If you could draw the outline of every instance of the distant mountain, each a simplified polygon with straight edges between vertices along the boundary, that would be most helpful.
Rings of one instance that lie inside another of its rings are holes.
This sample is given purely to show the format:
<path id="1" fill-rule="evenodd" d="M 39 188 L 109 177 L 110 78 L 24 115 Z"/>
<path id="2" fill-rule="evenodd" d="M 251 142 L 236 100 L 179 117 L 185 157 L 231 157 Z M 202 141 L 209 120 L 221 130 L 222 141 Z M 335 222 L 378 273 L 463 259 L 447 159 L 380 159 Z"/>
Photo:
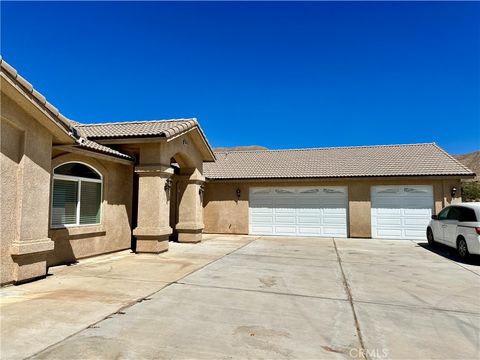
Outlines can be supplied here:
<path id="1" fill-rule="evenodd" d="M 214 148 L 213 150 L 216 152 L 223 152 L 238 151 L 242 151 L 261 150 L 267 150 L 267 148 L 262 146 L 255 145 L 251 145 L 249 146 L 242 146 L 226 147 L 222 147 Z"/>
<path id="2" fill-rule="evenodd" d="M 462 155 L 454 155 L 454 157 L 458 160 L 464 165 L 476 173 L 477 175 L 475 179 L 476 181 L 480 181 L 480 151 L 476 151 L 474 152 L 469 153 Z"/>

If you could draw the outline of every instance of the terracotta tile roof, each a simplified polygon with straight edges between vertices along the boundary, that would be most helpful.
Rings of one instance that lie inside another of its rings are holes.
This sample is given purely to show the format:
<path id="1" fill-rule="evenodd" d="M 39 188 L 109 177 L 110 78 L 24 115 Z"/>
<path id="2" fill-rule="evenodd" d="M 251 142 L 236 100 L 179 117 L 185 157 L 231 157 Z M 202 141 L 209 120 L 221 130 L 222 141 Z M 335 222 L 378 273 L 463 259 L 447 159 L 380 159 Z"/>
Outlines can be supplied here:
<path id="1" fill-rule="evenodd" d="M 106 146 L 90 140 L 84 138 L 80 138 L 78 141 L 78 145 L 79 147 L 94 151 L 111 155 L 121 158 L 132 160 L 134 159 L 129 155 L 125 154 Z"/>
<path id="2" fill-rule="evenodd" d="M 196 119 L 192 118 L 190 119 L 158 120 L 142 121 L 119 122 L 92 124 L 80 124 L 76 126 L 85 137 L 92 139 L 138 137 L 159 136 L 168 138 L 188 130 L 198 125 Z"/>
<path id="3" fill-rule="evenodd" d="M 263 150 L 220 152 L 216 153 L 217 161 L 213 163 L 204 163 L 204 174 L 207 178 L 214 179 L 297 178 L 327 178 L 360 177 L 409 176 L 432 176 L 445 175 L 471 176 L 475 174 L 435 144 L 425 144 L 372 146 L 288 150 Z"/>

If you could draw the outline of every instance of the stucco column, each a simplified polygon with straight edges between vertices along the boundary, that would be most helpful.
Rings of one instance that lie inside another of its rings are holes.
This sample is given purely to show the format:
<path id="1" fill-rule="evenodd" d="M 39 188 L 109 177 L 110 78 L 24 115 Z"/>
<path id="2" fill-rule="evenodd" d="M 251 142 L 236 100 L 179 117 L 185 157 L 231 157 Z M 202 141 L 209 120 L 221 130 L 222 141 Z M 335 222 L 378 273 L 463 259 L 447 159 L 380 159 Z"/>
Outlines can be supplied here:
<path id="1" fill-rule="evenodd" d="M 178 186 L 180 186 L 180 193 L 178 215 L 179 221 L 176 226 L 176 229 L 178 233 L 178 241 L 183 242 L 196 243 L 201 241 L 204 226 L 203 221 L 203 209 L 202 202 L 205 178 L 201 174 L 198 170 L 189 176 L 180 176 L 179 179 Z"/>
<path id="2" fill-rule="evenodd" d="M 54 244 L 48 236 L 49 222 L 50 174 L 51 157 L 47 149 L 51 149 L 51 139 L 50 135 L 40 136 L 26 130 L 23 144 L 24 148 L 24 154 L 18 166 L 17 178 L 16 227 L 16 235 L 10 247 L 10 253 L 14 262 L 13 279 L 17 283 L 45 276 L 47 271 L 46 257 L 49 251 L 53 250 Z"/>
<path id="3" fill-rule="evenodd" d="M 142 253 L 159 253 L 168 250 L 168 242 L 172 229 L 169 225 L 169 219 L 170 203 L 169 194 L 171 190 L 169 180 L 173 173 L 173 169 L 167 167 L 162 165 L 140 165 L 135 168 L 135 172 L 139 175 L 138 204 L 138 226 L 133 231 L 133 235 L 137 238 L 136 251 Z"/>

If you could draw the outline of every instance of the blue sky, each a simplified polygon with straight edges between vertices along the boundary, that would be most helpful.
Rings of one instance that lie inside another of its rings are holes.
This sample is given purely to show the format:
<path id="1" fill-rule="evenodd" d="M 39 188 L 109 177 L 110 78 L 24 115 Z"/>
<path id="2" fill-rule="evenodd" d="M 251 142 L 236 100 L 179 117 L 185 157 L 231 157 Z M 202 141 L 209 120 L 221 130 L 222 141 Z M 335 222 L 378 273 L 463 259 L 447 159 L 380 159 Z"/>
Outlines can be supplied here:
<path id="1" fill-rule="evenodd" d="M 19 2 L 2 2 L 1 7 L 1 55 L 68 117 L 84 123 L 188 117 L 197 117 L 213 146 L 262 145 L 271 148 L 292 148 L 426 142 L 436 142 L 452 154 L 480 150 L 480 3 L 429 2 L 387 3 L 305 2 L 301 3 L 245 2 L 227 3 L 217 2 L 177 3 L 155 2 L 132 3 L 126 2 L 33 3 Z"/>

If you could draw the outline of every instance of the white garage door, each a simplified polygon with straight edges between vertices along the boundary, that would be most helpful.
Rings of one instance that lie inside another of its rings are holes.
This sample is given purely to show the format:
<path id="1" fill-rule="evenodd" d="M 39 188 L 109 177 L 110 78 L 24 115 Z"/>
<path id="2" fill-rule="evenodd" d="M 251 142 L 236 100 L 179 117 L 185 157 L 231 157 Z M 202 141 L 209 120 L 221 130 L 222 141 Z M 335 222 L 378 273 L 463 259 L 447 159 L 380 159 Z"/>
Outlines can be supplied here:
<path id="1" fill-rule="evenodd" d="M 433 203 L 433 190 L 431 186 L 409 186 L 373 186 L 371 192 L 372 209 L 371 207 L 372 233 L 372 238 L 399 239 L 426 239 L 426 229 L 432 213 Z"/>
<path id="2" fill-rule="evenodd" d="M 250 234 L 261 235 L 318 236 L 339 237 L 347 237 L 347 203 L 348 199 L 346 187 L 293 187 L 273 188 L 251 188 L 249 204 L 249 228 Z"/>

